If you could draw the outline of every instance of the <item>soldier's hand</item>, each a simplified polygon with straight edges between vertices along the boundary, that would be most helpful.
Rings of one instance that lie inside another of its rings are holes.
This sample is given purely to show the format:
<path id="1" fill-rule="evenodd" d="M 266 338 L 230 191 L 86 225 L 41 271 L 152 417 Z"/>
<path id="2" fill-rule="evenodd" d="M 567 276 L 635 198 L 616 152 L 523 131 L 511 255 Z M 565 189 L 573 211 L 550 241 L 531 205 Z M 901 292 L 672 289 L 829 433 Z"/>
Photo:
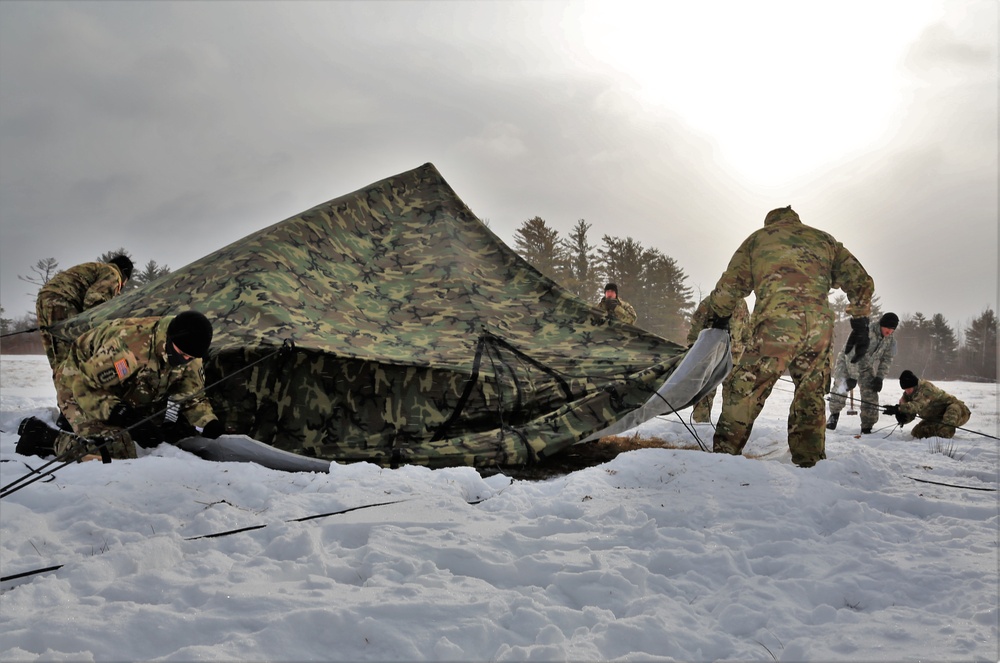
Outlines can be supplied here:
<path id="1" fill-rule="evenodd" d="M 617 299 L 609 299 L 611 300 L 607 300 L 607 306 L 612 310 L 618 307 L 620 303 Z"/>
<path id="2" fill-rule="evenodd" d="M 730 329 L 730 322 L 731 316 L 726 316 L 722 317 L 718 316 L 712 316 L 709 321 L 710 328 L 727 330 Z"/>
<path id="3" fill-rule="evenodd" d="M 885 414 L 889 415 L 894 416 L 899 414 L 899 405 L 888 405 L 890 406 L 885 406 L 883 410 Z"/>
<path id="4" fill-rule="evenodd" d="M 107 423 L 113 426 L 124 428 L 128 427 L 138 419 L 137 413 L 132 407 L 125 403 L 119 402 L 112 407 L 111 412 L 108 418 Z"/>
<path id="5" fill-rule="evenodd" d="M 844 353 L 849 356 L 853 350 L 855 356 L 850 362 L 855 363 L 860 361 L 866 353 L 870 343 L 868 332 L 869 317 L 855 317 L 850 320 L 852 330 L 845 347 Z"/>
<path id="6" fill-rule="evenodd" d="M 857 380 L 852 378 L 847 378 L 846 383 L 847 389 L 849 390 L 853 390 L 857 385 Z"/>
<path id="7" fill-rule="evenodd" d="M 875 377 L 873 380 L 873 387 L 875 392 L 880 392 L 883 387 L 883 378 L 879 377 Z"/>
<path id="8" fill-rule="evenodd" d="M 216 439 L 226 432 L 223 425 L 218 419 L 213 419 L 205 425 L 200 433 L 202 437 L 210 439 Z"/>

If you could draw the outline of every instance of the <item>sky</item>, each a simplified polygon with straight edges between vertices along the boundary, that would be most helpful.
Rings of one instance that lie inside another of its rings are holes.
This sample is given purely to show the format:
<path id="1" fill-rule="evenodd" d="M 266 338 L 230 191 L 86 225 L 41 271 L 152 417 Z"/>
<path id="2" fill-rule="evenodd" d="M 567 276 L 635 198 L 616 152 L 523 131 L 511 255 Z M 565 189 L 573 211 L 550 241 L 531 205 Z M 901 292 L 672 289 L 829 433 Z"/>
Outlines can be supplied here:
<path id="1" fill-rule="evenodd" d="M 830 232 L 854 252 L 874 277 L 881 307 L 901 315 L 941 313 L 959 332 L 988 307 L 998 311 L 998 3 L 994 1 L 894 0 L 819 2 L 447 2 L 42 2 L 0 2 L 0 305 L 15 319 L 32 310 L 36 286 L 21 280 L 39 260 L 52 257 L 63 269 L 124 246 L 141 266 L 151 259 L 174 270 L 261 228 L 389 176 L 432 162 L 473 211 L 510 246 L 521 223 L 537 215 L 566 237 L 580 218 L 591 224 L 590 240 L 628 236 L 677 260 L 697 300 L 711 291 L 739 243 L 761 225 L 767 210 L 791 204 L 805 222 Z"/>
<path id="2" fill-rule="evenodd" d="M 779 382 L 758 419 L 743 457 L 703 453 L 677 416 L 657 417 L 628 433 L 674 446 L 629 451 L 606 463 L 541 481 L 481 475 L 471 468 L 380 468 L 371 464 L 331 465 L 329 473 L 281 472 L 250 463 L 211 463 L 167 444 L 140 452 L 136 460 L 71 464 L 0 498 L 0 577 L 30 574 L 0 582 L 0 659 L 7 661 L 59 660 L 480 661 L 953 661 L 993 663 L 1000 659 L 1000 503 L 1000 416 L 997 384 L 938 382 L 968 405 L 973 416 L 953 440 L 915 440 L 885 415 L 870 436 L 857 436 L 860 421 L 846 414 L 827 438 L 827 459 L 806 470 L 792 465 L 784 439 L 791 383 Z M 56 398 L 44 356 L 0 357 L 0 480 L 5 489 L 44 461 L 15 454 L 16 426 L 27 415 L 54 421 Z M 898 385 L 887 383 L 881 398 L 887 403 L 899 398 Z M 692 424 L 694 431 L 710 444 L 711 424 Z M 206 536 L 251 527 L 255 529 L 219 537 Z"/>

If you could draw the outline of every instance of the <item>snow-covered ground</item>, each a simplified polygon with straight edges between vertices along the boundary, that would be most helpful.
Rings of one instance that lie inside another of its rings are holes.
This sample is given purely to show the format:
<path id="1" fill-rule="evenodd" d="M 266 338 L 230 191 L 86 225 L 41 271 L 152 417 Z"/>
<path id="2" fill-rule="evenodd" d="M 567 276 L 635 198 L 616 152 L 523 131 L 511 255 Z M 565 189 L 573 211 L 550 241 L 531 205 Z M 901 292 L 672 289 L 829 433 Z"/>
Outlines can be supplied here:
<path id="1" fill-rule="evenodd" d="M 1000 542 L 998 441 L 963 430 L 952 440 L 915 440 L 884 416 L 874 434 L 857 439 L 859 419 L 842 414 L 840 430 L 828 435 L 827 460 L 808 470 L 790 465 L 785 440 L 785 420 L 792 386 L 780 381 L 755 428 L 746 458 L 703 453 L 675 416 L 645 423 L 637 432 L 688 447 L 631 451 L 603 465 L 545 481 L 520 481 L 501 475 L 484 478 L 471 468 L 386 470 L 369 464 L 333 465 L 330 474 L 284 473 L 245 463 L 212 463 L 165 444 L 132 461 L 74 463 L 0 501 L 0 567 L 3 577 L 61 564 L 59 569 L 4 582 L 0 588 L 0 660 L 238 660 L 309 661 L 516 660 L 997 661 Z M 32 414 L 53 421 L 55 399 L 44 357 L 3 357 L 0 363 L 0 477 L 5 487 L 42 461 L 14 454 L 18 421 Z M 967 429 L 1000 437 L 998 385 L 942 381 L 939 386 L 965 400 L 973 413 Z M 887 381 L 883 403 L 899 398 L 898 384 Z M 703 423 L 694 428 L 710 446 L 711 426 Z M 204 535 L 255 526 L 241 533 L 208 539 Z M 375 504 L 381 505 L 312 519 L 306 517 Z"/>

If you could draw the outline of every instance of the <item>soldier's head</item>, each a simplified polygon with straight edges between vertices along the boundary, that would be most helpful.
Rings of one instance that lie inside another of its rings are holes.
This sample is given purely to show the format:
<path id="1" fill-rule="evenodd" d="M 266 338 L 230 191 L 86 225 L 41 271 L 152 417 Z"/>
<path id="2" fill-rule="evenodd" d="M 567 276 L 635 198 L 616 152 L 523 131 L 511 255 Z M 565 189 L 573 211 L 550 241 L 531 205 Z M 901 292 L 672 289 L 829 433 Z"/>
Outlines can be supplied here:
<path id="1" fill-rule="evenodd" d="M 918 378 L 911 370 L 904 370 L 899 377 L 899 383 L 904 392 L 909 393 L 918 385 Z"/>
<path id="2" fill-rule="evenodd" d="M 185 311 L 175 316 L 168 325 L 166 337 L 166 351 L 168 360 L 171 366 L 179 366 L 187 363 L 196 358 L 202 358 L 206 356 L 213 337 L 213 330 L 210 321 L 202 314 L 196 311 Z"/>
<path id="3" fill-rule="evenodd" d="M 114 256 L 108 260 L 108 263 L 115 265 L 121 274 L 123 282 L 128 281 L 133 273 L 133 263 L 128 257 L 122 254 Z"/>
<path id="4" fill-rule="evenodd" d="M 889 311 L 880 317 L 879 324 L 882 336 L 886 337 L 892 334 L 897 328 L 899 323 L 899 319 L 897 315 Z"/>
<path id="5" fill-rule="evenodd" d="M 610 299 L 616 299 L 618 296 L 618 286 L 614 283 L 607 283 L 605 287 L 605 298 Z"/>
<path id="6" fill-rule="evenodd" d="M 798 214 L 789 206 L 772 210 L 766 215 L 764 223 L 765 226 L 779 221 L 785 220 L 800 221 Z"/>

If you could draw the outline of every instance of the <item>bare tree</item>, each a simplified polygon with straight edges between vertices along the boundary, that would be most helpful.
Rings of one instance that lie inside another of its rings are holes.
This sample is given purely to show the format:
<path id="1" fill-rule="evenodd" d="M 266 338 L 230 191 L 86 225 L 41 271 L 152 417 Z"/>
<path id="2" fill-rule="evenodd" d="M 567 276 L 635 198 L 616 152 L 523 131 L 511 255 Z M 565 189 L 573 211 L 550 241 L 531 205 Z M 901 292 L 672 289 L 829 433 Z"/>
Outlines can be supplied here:
<path id="1" fill-rule="evenodd" d="M 58 268 L 58 262 L 55 258 L 51 258 L 40 259 L 30 268 L 34 275 L 17 275 L 20 280 L 36 285 L 40 288 L 45 285 L 48 281 L 60 271 Z M 30 292 L 29 295 L 35 295 L 35 292 Z"/>

